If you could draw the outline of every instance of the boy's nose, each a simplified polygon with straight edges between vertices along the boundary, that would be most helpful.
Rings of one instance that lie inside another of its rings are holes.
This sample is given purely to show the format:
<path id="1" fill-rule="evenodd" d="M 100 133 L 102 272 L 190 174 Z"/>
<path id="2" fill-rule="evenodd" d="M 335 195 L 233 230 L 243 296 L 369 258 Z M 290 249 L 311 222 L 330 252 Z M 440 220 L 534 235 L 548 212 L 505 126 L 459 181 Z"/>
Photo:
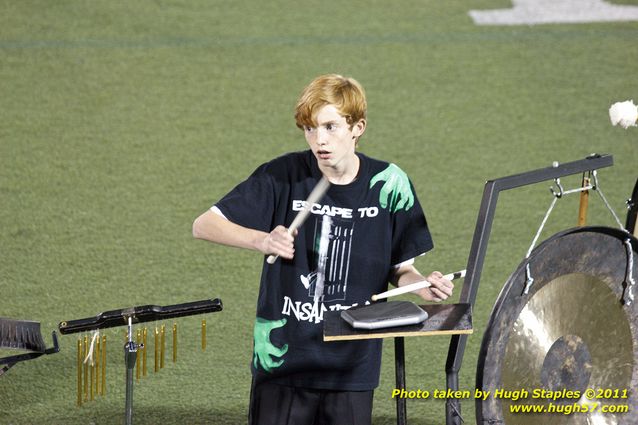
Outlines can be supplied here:
<path id="1" fill-rule="evenodd" d="M 317 143 L 322 146 L 326 144 L 328 136 L 327 137 L 327 132 L 322 130 L 323 129 L 319 129 L 317 133 Z"/>

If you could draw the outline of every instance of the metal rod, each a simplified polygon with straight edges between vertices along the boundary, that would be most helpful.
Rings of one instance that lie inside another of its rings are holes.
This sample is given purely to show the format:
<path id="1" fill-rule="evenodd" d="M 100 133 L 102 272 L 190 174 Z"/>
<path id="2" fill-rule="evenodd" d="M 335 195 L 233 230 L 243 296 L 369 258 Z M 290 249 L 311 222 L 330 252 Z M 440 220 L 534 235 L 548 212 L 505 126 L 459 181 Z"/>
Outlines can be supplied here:
<path id="1" fill-rule="evenodd" d="M 128 329 L 129 339 L 124 347 L 124 351 L 126 370 L 126 392 L 125 415 L 125 425 L 132 425 L 133 405 L 133 390 L 134 386 L 133 373 L 136 364 L 137 358 L 138 345 L 133 340 L 133 336 L 132 317 L 128 317 Z"/>
<path id="2" fill-rule="evenodd" d="M 461 416 L 460 411 L 460 400 L 457 398 L 446 398 L 446 423 L 452 423 L 460 419 L 461 422 L 465 422 Z M 446 377 L 446 382 L 447 388 L 458 388 L 458 375 L 452 374 Z"/>
<path id="3" fill-rule="evenodd" d="M 177 323 L 173 323 L 173 331 L 172 336 L 173 334 L 172 351 L 172 360 L 174 364 L 177 360 Z"/>
<path id="4" fill-rule="evenodd" d="M 82 405 L 82 364 L 83 356 L 82 341 L 80 337 L 77 341 L 77 399 L 76 403 L 78 407 Z"/>
<path id="5" fill-rule="evenodd" d="M 143 343 L 142 352 L 142 370 L 143 370 L 142 374 L 145 378 L 147 375 L 147 330 L 146 326 L 143 330 L 143 335 L 142 339 Z"/>
<path id="6" fill-rule="evenodd" d="M 88 387 L 89 383 L 88 378 L 89 372 L 88 367 L 88 363 L 84 361 L 85 360 L 87 355 L 88 355 L 88 336 L 85 335 L 84 340 L 83 357 L 84 388 L 84 400 L 85 402 L 89 401 L 89 389 Z"/>
<path id="7" fill-rule="evenodd" d="M 94 399 L 94 392 L 95 372 L 95 365 L 93 360 L 93 356 L 91 356 L 91 358 L 89 362 L 90 376 L 89 392 L 90 396 L 90 400 L 93 401 Z"/>
<path id="8" fill-rule="evenodd" d="M 205 350 L 206 350 L 207 341 L 206 334 L 206 319 L 202 319 L 201 328 L 201 344 L 203 352 Z"/>
<path id="9" fill-rule="evenodd" d="M 103 397 L 106 393 L 106 361 L 107 357 L 106 355 L 106 351 L 107 345 L 106 347 L 107 338 L 105 334 L 102 338 L 102 345 L 101 349 L 102 359 L 101 365 L 102 369 L 101 378 L 102 376 L 101 387 L 101 394 Z"/>
<path id="10" fill-rule="evenodd" d="M 154 333 L 154 371 L 156 374 L 159 370 L 159 331 L 156 325 Z"/>
<path id="11" fill-rule="evenodd" d="M 164 323 L 161 327 L 161 338 L 160 359 L 160 369 L 164 368 L 165 350 L 165 327 Z"/>
<path id="12" fill-rule="evenodd" d="M 135 364 L 136 372 L 136 381 L 139 382 L 140 378 L 140 374 L 141 370 L 140 366 L 141 360 L 141 354 L 138 349 L 136 353 L 137 353 L 136 358 L 136 366 Z M 138 348 L 141 343 L 141 331 L 139 328 L 136 332 L 136 342 L 138 346 Z"/>
<path id="13" fill-rule="evenodd" d="M 95 380 L 94 384 L 95 386 L 94 391 L 96 396 L 100 395 L 99 394 L 100 385 L 99 376 L 100 368 L 99 366 L 101 354 L 100 353 L 100 340 L 99 335 L 96 338 L 95 347 L 94 360 L 95 376 Z"/>
<path id="14" fill-rule="evenodd" d="M 405 362 L 404 337 L 394 337 L 395 355 L 395 365 L 396 389 L 401 390 L 406 390 L 405 367 Z M 407 425 L 407 409 L 406 398 L 402 397 L 397 397 L 396 401 L 397 415 L 397 425 Z"/>

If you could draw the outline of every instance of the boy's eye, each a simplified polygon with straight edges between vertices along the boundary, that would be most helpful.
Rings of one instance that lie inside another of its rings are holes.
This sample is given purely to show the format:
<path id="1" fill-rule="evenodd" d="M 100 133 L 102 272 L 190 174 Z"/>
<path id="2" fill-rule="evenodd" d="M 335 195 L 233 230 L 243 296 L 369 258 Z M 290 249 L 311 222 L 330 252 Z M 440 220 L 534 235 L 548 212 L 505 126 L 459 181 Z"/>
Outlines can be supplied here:
<path id="1" fill-rule="evenodd" d="M 309 126 L 305 126 L 304 129 L 306 132 L 310 132 L 314 131 L 314 128 Z"/>
<path id="2" fill-rule="evenodd" d="M 325 125 L 326 129 L 326 130 L 331 131 L 335 130 L 338 127 L 334 124 L 330 123 Z"/>

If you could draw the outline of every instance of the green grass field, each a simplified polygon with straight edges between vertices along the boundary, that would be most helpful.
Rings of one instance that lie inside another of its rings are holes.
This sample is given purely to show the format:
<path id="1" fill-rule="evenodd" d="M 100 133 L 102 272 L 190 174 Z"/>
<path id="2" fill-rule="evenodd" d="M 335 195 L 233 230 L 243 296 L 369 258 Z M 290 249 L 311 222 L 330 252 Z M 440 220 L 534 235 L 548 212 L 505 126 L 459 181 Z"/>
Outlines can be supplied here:
<path id="1" fill-rule="evenodd" d="M 60 321 L 91 316 L 103 311 L 143 304 L 163 305 L 220 297 L 225 311 L 208 316 L 208 350 L 198 349 L 199 317 L 180 319 L 180 359 L 135 385 L 135 424 L 244 424 L 249 393 L 252 332 L 261 258 L 258 254 L 206 244 L 191 237 L 191 221 L 263 162 L 284 152 L 306 148 L 292 117 L 296 97 L 305 84 L 321 73 L 336 72 L 355 77 L 366 87 L 369 104 L 369 126 L 360 146 L 361 152 L 397 163 L 411 176 L 427 215 L 437 248 L 416 263 L 422 272 L 465 268 L 485 180 L 584 158 L 593 152 L 614 154 L 615 166 L 599 171 L 601 189 L 624 221 L 624 205 L 638 176 L 638 130 L 612 127 L 606 113 L 612 102 L 638 98 L 638 22 L 510 27 L 475 27 L 467 12 L 471 9 L 507 8 L 512 4 L 504 0 L 450 0 L 258 2 L 145 0 L 126 2 L 0 0 L 0 316 L 40 321 L 47 346 Z M 0 425 L 121 424 L 124 417 L 123 329 L 105 331 L 109 339 L 107 396 L 79 408 L 75 406 L 75 335 L 60 337 L 61 353 L 21 363 L 0 378 Z M 551 200 L 547 182 L 501 195 L 474 314 L 474 334 L 470 337 L 461 374 L 461 389 L 473 389 L 478 351 L 486 322 L 498 291 L 522 259 Z M 408 389 L 445 389 L 444 369 L 449 337 L 411 338 L 406 343 Z M 394 376 L 392 343 L 386 342 L 381 384 L 375 395 L 374 425 L 396 424 L 393 399 Z M 409 401 L 409 424 L 418 425 L 444 424 L 444 401 Z M 578 199 L 568 197 L 560 201 L 541 239 L 576 224 Z M 591 199 L 589 223 L 614 226 L 613 219 L 596 196 Z M 473 401 L 463 402 L 466 423 L 474 423 Z M 578 186 L 580 175 L 564 179 L 565 187 Z"/>

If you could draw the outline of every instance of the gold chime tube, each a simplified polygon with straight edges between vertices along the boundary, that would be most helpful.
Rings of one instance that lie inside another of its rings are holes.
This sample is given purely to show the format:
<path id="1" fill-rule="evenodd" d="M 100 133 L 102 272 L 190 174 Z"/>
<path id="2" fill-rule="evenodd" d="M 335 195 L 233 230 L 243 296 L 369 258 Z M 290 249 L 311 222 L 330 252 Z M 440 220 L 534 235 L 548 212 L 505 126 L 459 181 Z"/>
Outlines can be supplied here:
<path id="1" fill-rule="evenodd" d="M 136 381 L 140 382 L 139 381 L 140 377 L 140 370 L 141 354 L 140 350 L 141 338 L 141 331 L 139 328 L 136 332 L 136 342 L 137 346 L 136 357 Z"/>
<path id="2" fill-rule="evenodd" d="M 159 367 L 159 331 L 157 327 L 155 328 L 154 337 L 154 354 L 155 354 L 154 358 L 155 362 L 154 371 L 158 373 Z"/>
<path id="3" fill-rule="evenodd" d="M 173 323 L 173 335 L 172 354 L 172 359 L 173 363 L 175 363 L 177 359 L 177 323 Z"/>
<path id="4" fill-rule="evenodd" d="M 88 365 L 90 369 L 90 381 L 89 386 L 90 400 L 93 401 L 94 399 L 94 391 L 95 371 L 95 366 L 93 357 L 93 353 L 89 361 Z"/>
<path id="5" fill-rule="evenodd" d="M 161 325 L 161 347 L 160 364 L 160 368 L 164 368 L 165 348 L 165 325 Z"/>
<path id="6" fill-rule="evenodd" d="M 206 348 L 207 343 L 206 336 L 206 319 L 202 319 L 201 330 L 201 342 L 202 350 L 205 350 Z"/>
<path id="7" fill-rule="evenodd" d="M 94 357 L 95 379 L 95 386 L 94 391 L 96 396 L 99 395 L 100 382 L 99 377 L 100 368 L 99 366 L 101 357 L 100 346 L 100 336 L 96 337 L 96 341 L 95 345 L 96 349 L 94 353 Z"/>
<path id="8" fill-rule="evenodd" d="M 77 340 L 77 406 L 82 406 L 82 359 L 83 361 L 82 355 L 83 351 L 82 346 L 82 342 L 81 338 Z"/>
<path id="9" fill-rule="evenodd" d="M 141 374 L 145 377 L 147 374 L 147 330 L 146 326 L 143 330 L 143 334 L 142 338 L 143 342 L 142 361 L 142 367 L 143 373 Z"/>
<path id="10" fill-rule="evenodd" d="M 83 353 L 83 358 L 84 388 L 84 400 L 85 402 L 89 400 L 89 376 L 88 363 L 84 362 L 84 360 L 88 354 L 88 336 L 84 336 Z"/>
<path id="11" fill-rule="evenodd" d="M 106 391 L 106 339 L 107 339 L 105 334 L 102 338 L 102 344 L 101 348 L 102 360 L 101 365 L 102 371 L 101 376 L 102 380 L 101 385 L 101 396 L 105 395 Z"/>

